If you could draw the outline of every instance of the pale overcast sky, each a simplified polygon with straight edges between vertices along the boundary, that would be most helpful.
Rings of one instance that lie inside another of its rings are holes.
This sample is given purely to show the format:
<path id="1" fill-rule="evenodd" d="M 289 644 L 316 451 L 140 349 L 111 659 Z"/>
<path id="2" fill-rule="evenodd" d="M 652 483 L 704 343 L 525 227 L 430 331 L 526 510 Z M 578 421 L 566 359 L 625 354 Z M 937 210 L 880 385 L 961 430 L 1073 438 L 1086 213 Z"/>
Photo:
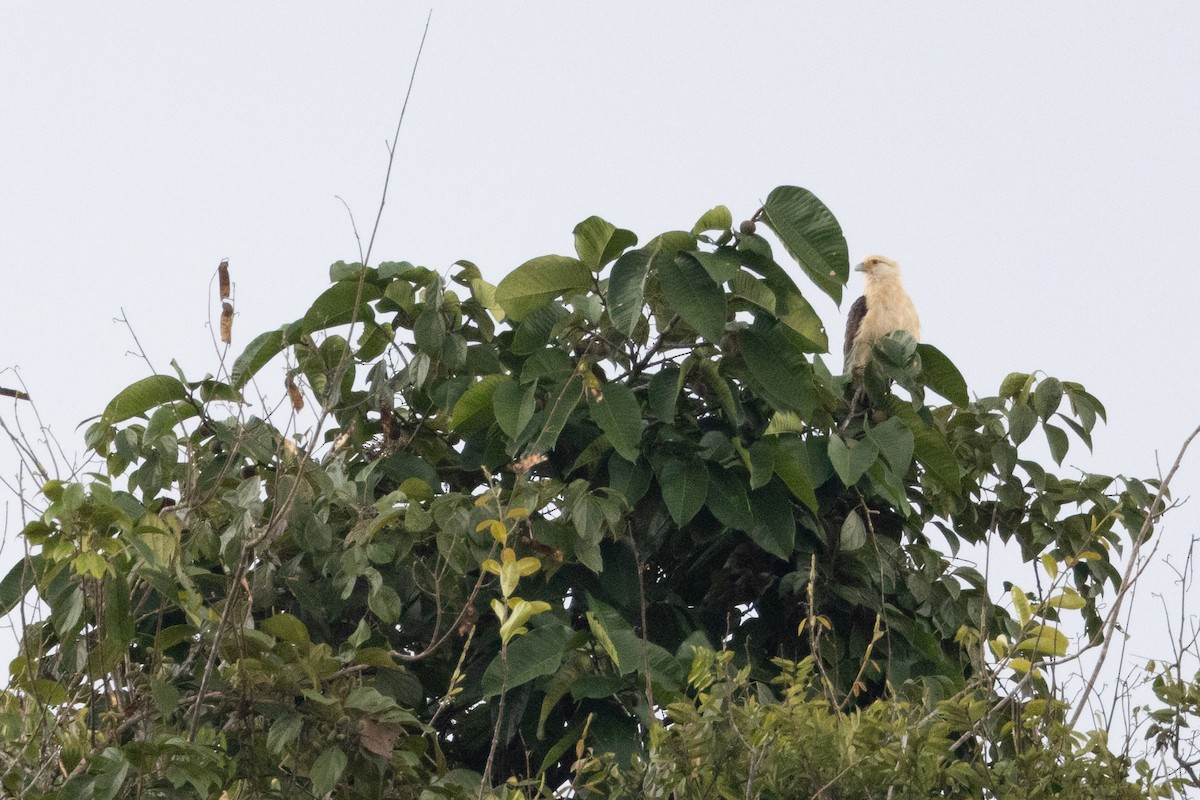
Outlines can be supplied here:
<path id="1" fill-rule="evenodd" d="M 1200 5 L 1188 2 L 1061 4 L 869 3 L 437 3 L 405 124 L 374 260 L 408 260 L 439 269 L 469 258 L 494 281 L 531 256 L 571 250 L 571 228 L 593 213 L 648 237 L 690 224 L 718 202 L 744 219 L 776 184 L 799 184 L 818 194 L 841 220 L 854 260 L 877 251 L 901 261 L 928 340 L 954 359 L 975 394 L 993 394 L 1006 372 L 1039 370 L 1082 383 L 1108 405 L 1110 424 L 1096 432 L 1096 456 L 1074 449 L 1067 463 L 1083 470 L 1151 475 L 1199 421 L 1194 309 L 1200 290 L 1196 240 L 1200 162 Z M 174 358 L 194 377 L 217 368 L 210 332 L 210 282 L 219 259 L 229 257 L 236 288 L 235 353 L 253 336 L 299 316 L 325 285 L 330 262 L 357 258 L 342 195 L 365 230 L 375 214 L 391 136 L 429 6 L 410 3 L 20 3 L 0 0 L 0 263 L 5 281 L 0 368 L 18 367 L 44 419 L 70 451 L 82 451 L 80 422 L 146 371 L 118 317 L 123 309 L 158 370 Z M 1168 516 L 1164 549 L 1181 554 L 1200 517 L 1192 505 Z M 1138 598 L 1142 626 L 1160 632 L 1161 607 L 1148 591 L 1171 589 L 1168 572 Z M 20 556 L 20 516 L 10 498 L 0 571 Z M 816 304 L 837 340 L 845 314 L 813 291 Z M 1195 493 L 1199 452 L 1178 476 L 1177 496 Z M 1158 633 L 1135 640 L 1134 653 L 1162 656 L 1166 644 Z M 12 633 L 0 631 L 0 675 L 11 652 Z M 9 447 L 0 456 L 6 476 L 16 464 Z"/>

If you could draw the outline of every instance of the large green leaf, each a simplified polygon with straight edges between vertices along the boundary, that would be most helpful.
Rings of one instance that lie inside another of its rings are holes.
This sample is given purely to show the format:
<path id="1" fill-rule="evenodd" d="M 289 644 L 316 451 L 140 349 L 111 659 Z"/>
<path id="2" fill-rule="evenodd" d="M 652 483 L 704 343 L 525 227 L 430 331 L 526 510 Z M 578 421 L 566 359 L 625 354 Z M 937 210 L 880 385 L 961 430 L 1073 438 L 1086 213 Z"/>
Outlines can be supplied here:
<path id="1" fill-rule="evenodd" d="M 541 432 L 531 447 L 533 453 L 545 453 L 553 449 L 563 429 L 574 411 L 582 399 L 584 390 L 582 377 L 576 373 L 571 375 L 565 383 L 550 394 L 547 400 L 547 408 L 546 421 Z"/>
<path id="2" fill-rule="evenodd" d="M 644 293 L 645 281 L 652 258 L 652 253 L 645 248 L 625 253 L 615 262 L 608 281 L 607 306 L 611 322 L 616 329 L 626 336 L 631 336 L 641 315 L 644 302 Z"/>
<path id="3" fill-rule="evenodd" d="M 586 291 L 592 286 L 592 273 L 585 264 L 577 259 L 556 255 L 546 255 L 529 260 L 505 277 L 497 286 L 496 300 L 510 318 L 518 322 L 530 313 L 556 297 L 566 293 Z"/>
<path id="4" fill-rule="evenodd" d="M 929 344 L 918 344 L 917 349 L 923 371 L 925 385 L 956 405 L 964 408 L 969 402 L 968 390 L 965 380 L 957 368 L 940 350 Z"/>
<path id="5" fill-rule="evenodd" d="M 564 626 L 551 624 L 533 628 L 526 633 L 514 638 L 507 646 L 507 658 L 500 653 L 491 661 L 481 680 L 481 688 L 484 698 L 497 695 L 506 690 L 511 690 L 539 677 L 554 674 L 560 667 L 564 654 L 564 648 L 574 631 Z"/>
<path id="6" fill-rule="evenodd" d="M 493 409 L 496 420 L 503 432 L 511 439 L 516 439 L 529 423 L 533 416 L 535 409 L 534 386 L 523 387 L 515 380 L 507 379 L 496 386 L 492 396 Z"/>
<path id="7" fill-rule="evenodd" d="M 896 417 L 913 433 L 915 457 L 926 469 L 944 485 L 956 493 L 961 492 L 961 468 L 944 434 L 939 430 L 926 423 L 909 404 L 894 396 L 889 399 L 888 412 L 891 416 Z"/>
<path id="8" fill-rule="evenodd" d="M 756 523 L 753 529 L 749 531 L 751 539 L 767 552 L 783 560 L 789 560 L 795 545 L 796 529 L 795 514 L 786 490 L 780 481 L 774 481 L 762 488 L 751 492 L 750 499 Z"/>
<path id="9" fill-rule="evenodd" d="M 611 383 L 603 386 L 599 393 L 588 392 L 588 401 L 592 418 L 599 426 L 615 450 L 629 462 L 636 462 L 640 452 L 642 414 L 638 400 L 630 389 L 623 384 Z"/>
<path id="10" fill-rule="evenodd" d="M 845 486 L 853 487 L 879 457 L 879 451 L 875 444 L 868 439 L 862 440 L 844 440 L 839 436 L 831 436 L 828 445 L 828 454 L 835 470 Z"/>
<path id="11" fill-rule="evenodd" d="M 462 433 L 468 434 L 490 423 L 493 418 L 493 394 L 498 386 L 511 380 L 503 374 L 493 374 L 485 376 L 466 390 L 455 403 L 450 427 Z"/>
<path id="12" fill-rule="evenodd" d="M 739 335 L 743 360 L 758 393 L 775 409 L 800 412 L 805 418 L 813 410 L 816 400 L 811 367 L 803 357 L 777 331 L 750 329 L 742 331 Z"/>
<path id="13" fill-rule="evenodd" d="M 241 388 L 268 362 L 275 356 L 282 352 L 288 343 L 284 328 L 261 334 L 253 339 L 235 361 L 231 370 L 231 383 L 234 388 Z"/>
<path id="14" fill-rule="evenodd" d="M 804 440 L 792 437 L 779 439 L 773 455 L 773 462 L 775 473 L 783 482 L 794 496 L 815 512 L 819 511 L 819 506 L 815 491 L 822 481 L 817 480 L 810 462 L 809 450 Z"/>
<path id="15" fill-rule="evenodd" d="M 706 500 L 706 505 L 721 524 L 729 528 L 749 533 L 755 528 L 756 522 L 744 483 L 738 473 L 709 464 L 709 483 Z"/>
<path id="16" fill-rule="evenodd" d="M 326 328 L 349 323 L 353 320 L 362 321 L 374 321 L 373 313 L 366 304 L 381 297 L 383 291 L 373 283 L 356 280 L 344 280 L 333 284 L 320 295 L 300 321 L 302 333 L 312 333 Z"/>
<path id="17" fill-rule="evenodd" d="M 793 186 L 781 186 L 772 191 L 764 204 L 765 220 L 815 284 L 840 304 L 843 288 L 849 277 L 849 261 L 847 244 L 839 224 L 827 207 L 808 190 Z"/>
<path id="18" fill-rule="evenodd" d="M 695 259 L 687 255 L 682 255 L 665 263 L 658 269 L 658 277 L 664 293 L 664 300 L 684 321 L 706 339 L 715 344 L 719 344 L 724 334 L 726 318 L 726 299 L 724 291 Z"/>
<path id="19" fill-rule="evenodd" d="M 577 225 L 574 230 L 576 250 L 580 260 L 591 270 L 598 271 L 605 265 L 617 257 L 624 251 L 637 244 L 637 236 L 629 230 L 617 228 L 610 223 L 597 216 L 592 216 Z"/>
<path id="20" fill-rule="evenodd" d="M 324 750 L 313 763 L 310 772 L 313 796 L 321 798 L 328 794 L 337 784 L 347 764 L 347 756 L 339 745 L 331 745 Z"/>
<path id="21" fill-rule="evenodd" d="M 658 475 L 663 499 L 672 518 L 679 527 L 685 526 L 705 504 L 709 485 L 709 475 L 703 463 L 697 459 L 670 459 L 663 464 Z"/>
<path id="22" fill-rule="evenodd" d="M 828 352 L 828 337 L 824 325 L 819 316 L 805 298 L 788 273 L 767 255 L 751 250 L 741 250 L 742 261 L 746 267 L 760 274 L 774 296 L 775 308 L 771 313 L 785 325 L 801 337 L 807 343 L 805 350 L 811 352 Z"/>
<path id="23" fill-rule="evenodd" d="M 111 425 L 145 413 L 151 409 L 171 402 L 184 399 L 187 395 L 187 387 L 175 377 L 164 375 L 155 375 L 140 380 L 128 386 L 109 402 L 102 415 L 102 422 Z"/>
<path id="24" fill-rule="evenodd" d="M 21 558 L 10 570 L 0 582 L 0 617 L 5 616 L 17 606 L 27 594 L 36 584 L 36 579 L 41 567 L 43 556 L 39 552 L 27 558 Z"/>

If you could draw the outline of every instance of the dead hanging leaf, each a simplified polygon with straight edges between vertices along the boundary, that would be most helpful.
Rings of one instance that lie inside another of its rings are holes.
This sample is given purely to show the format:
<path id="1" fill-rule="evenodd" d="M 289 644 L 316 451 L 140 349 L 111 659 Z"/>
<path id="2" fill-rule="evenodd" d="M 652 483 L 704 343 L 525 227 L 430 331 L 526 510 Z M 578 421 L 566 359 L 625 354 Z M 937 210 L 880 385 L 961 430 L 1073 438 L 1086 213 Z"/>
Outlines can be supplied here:
<path id="1" fill-rule="evenodd" d="M 360 722 L 359 728 L 360 744 L 369 751 L 384 758 L 391 756 L 400 732 L 400 726 L 395 723 L 381 723 L 365 719 Z"/>
<path id="2" fill-rule="evenodd" d="M 232 303 L 225 301 L 222 304 L 222 310 L 220 322 L 220 335 L 221 341 L 225 344 L 231 344 L 232 325 L 234 312 Z"/>
<path id="3" fill-rule="evenodd" d="M 289 371 L 286 375 L 285 380 L 285 384 L 293 409 L 298 412 L 304 409 L 304 399 L 302 394 L 296 384 L 293 371 Z"/>
<path id="4" fill-rule="evenodd" d="M 218 268 L 219 288 L 220 298 L 222 301 L 230 299 L 231 294 L 231 289 L 228 259 L 223 259 L 220 263 Z"/>
<path id="5" fill-rule="evenodd" d="M 519 475 L 527 472 L 535 466 L 547 460 L 547 455 L 540 453 L 534 453 L 526 457 L 513 463 L 512 468 L 513 472 Z"/>
<path id="6" fill-rule="evenodd" d="M 0 396 L 10 397 L 19 400 L 23 400 L 30 401 L 30 396 L 25 392 L 18 390 L 0 387 Z"/>

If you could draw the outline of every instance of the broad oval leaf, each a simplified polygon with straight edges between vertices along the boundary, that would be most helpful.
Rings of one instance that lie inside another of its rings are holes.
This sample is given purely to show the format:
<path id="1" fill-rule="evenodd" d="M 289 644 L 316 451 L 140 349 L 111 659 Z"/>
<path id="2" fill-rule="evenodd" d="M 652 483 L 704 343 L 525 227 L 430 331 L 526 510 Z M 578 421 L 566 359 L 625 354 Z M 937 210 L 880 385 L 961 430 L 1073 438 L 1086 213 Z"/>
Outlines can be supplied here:
<path id="1" fill-rule="evenodd" d="M 721 524 L 729 528 L 749 533 L 755 528 L 756 523 L 744 483 L 738 473 L 709 464 L 709 483 L 706 500 L 706 505 Z"/>
<path id="2" fill-rule="evenodd" d="M 858 550 L 866 544 L 868 533 L 865 525 L 857 510 L 852 509 L 846 518 L 841 528 L 839 538 L 839 549 L 848 552 Z"/>
<path id="3" fill-rule="evenodd" d="M 599 392 L 588 391 L 588 402 L 592 418 L 599 426 L 615 450 L 629 462 L 636 462 L 640 453 L 640 444 L 642 432 L 642 416 L 640 404 L 631 390 L 623 384 L 611 383 L 602 386 Z"/>
<path id="4" fill-rule="evenodd" d="M 957 368 L 940 350 L 929 344 L 918 344 L 917 348 L 924 375 L 924 381 L 926 386 L 956 405 L 964 407 L 970 403 L 965 380 Z"/>
<path id="5" fill-rule="evenodd" d="M 775 331 L 764 332 L 752 329 L 740 332 L 739 337 L 742 357 L 753 383 L 760 394 L 776 410 L 796 411 L 805 417 L 813 411 L 816 401 L 811 368 L 803 356 L 788 345 L 787 341 Z"/>
<path id="6" fill-rule="evenodd" d="M 511 690 L 539 677 L 555 673 L 560 667 L 564 654 L 564 648 L 572 633 L 570 628 L 553 624 L 533 628 L 523 635 L 514 637 L 507 646 L 507 658 L 499 653 L 488 666 L 481 680 L 481 688 L 484 698 L 497 695 L 504 691 Z"/>
<path id="7" fill-rule="evenodd" d="M 645 249 L 627 252 L 618 258 L 612 269 L 608 282 L 607 307 L 610 319 L 615 328 L 627 337 L 631 336 L 642 314 L 646 276 L 652 259 L 652 253 Z"/>
<path id="8" fill-rule="evenodd" d="M 658 270 L 659 281 L 664 291 L 664 300 L 685 322 L 707 340 L 718 345 L 724 334 L 727 310 L 725 293 L 696 260 L 686 255 L 680 255 L 676 259 L 666 262 Z"/>
<path id="9" fill-rule="evenodd" d="M 696 459 L 685 460 L 671 459 L 663 464 L 658 476 L 663 498 L 669 512 L 676 525 L 681 527 L 687 524 L 706 503 L 709 484 L 709 475 L 703 463 Z"/>
<path id="10" fill-rule="evenodd" d="M 555 297 L 571 292 L 588 290 L 592 284 L 592 273 L 585 264 L 577 259 L 556 255 L 546 255 L 529 260 L 505 277 L 497 286 L 496 300 L 512 320 L 519 322 L 527 315 Z"/>
<path id="11" fill-rule="evenodd" d="M 312 783 L 312 794 L 319 798 L 323 797 L 335 787 L 347 764 L 347 758 L 341 747 L 334 745 L 325 749 L 313 763 L 310 772 L 310 776 Z"/>
<path id="12" fill-rule="evenodd" d="M 849 278 L 849 261 L 847 244 L 839 224 L 827 207 L 808 190 L 793 186 L 781 186 L 772 191 L 764 204 L 765 220 L 814 283 L 840 305 L 843 287 Z"/>
<path id="13" fill-rule="evenodd" d="M 502 374 L 493 374 L 485 376 L 466 390 L 455 403 L 450 426 L 461 433 L 468 434 L 490 423 L 493 416 L 493 394 L 497 387 L 510 379 Z"/>
<path id="14" fill-rule="evenodd" d="M 175 377 L 164 375 L 155 375 L 140 380 L 128 386 L 109 402 L 102 415 L 102 422 L 111 425 L 142 414 L 155 407 L 186 398 L 187 394 L 187 387 Z"/>
<path id="15" fill-rule="evenodd" d="M 591 270 L 598 271 L 605 265 L 617 257 L 624 251 L 637 244 L 637 236 L 631 231 L 619 228 L 597 216 L 592 216 L 577 225 L 574 230 L 576 252 L 583 263 Z"/>

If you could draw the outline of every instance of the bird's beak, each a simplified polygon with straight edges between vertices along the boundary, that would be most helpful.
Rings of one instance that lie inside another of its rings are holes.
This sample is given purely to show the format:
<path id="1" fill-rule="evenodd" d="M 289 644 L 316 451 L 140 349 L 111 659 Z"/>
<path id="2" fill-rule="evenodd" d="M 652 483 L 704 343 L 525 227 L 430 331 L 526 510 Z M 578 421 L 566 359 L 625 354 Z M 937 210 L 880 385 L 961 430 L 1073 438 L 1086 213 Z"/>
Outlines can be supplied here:
<path id="1" fill-rule="evenodd" d="M 854 271 L 864 272 L 865 270 L 863 263 L 861 263 L 861 262 L 854 266 Z"/>

